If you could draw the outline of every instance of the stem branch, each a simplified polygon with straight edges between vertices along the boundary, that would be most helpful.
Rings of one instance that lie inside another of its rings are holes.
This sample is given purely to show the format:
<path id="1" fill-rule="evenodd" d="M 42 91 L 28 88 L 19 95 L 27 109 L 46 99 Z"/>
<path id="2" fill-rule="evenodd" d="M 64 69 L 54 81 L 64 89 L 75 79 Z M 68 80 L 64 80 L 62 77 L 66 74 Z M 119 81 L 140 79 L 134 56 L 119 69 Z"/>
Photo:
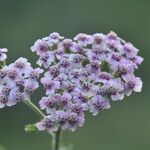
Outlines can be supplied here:
<path id="1" fill-rule="evenodd" d="M 59 150 L 60 136 L 61 132 L 61 128 L 60 128 L 54 133 L 55 132 L 50 133 L 48 132 L 52 137 L 52 150 Z M 26 101 L 22 101 L 29 107 L 42 119 L 45 117 L 44 113 L 33 103 L 31 102 L 33 101 L 28 100 L 24 100 Z"/>
<path id="2" fill-rule="evenodd" d="M 29 100 L 24 100 L 26 101 L 23 101 L 26 105 L 32 109 L 40 118 L 44 118 L 45 116 L 43 112 L 33 103 Z"/>

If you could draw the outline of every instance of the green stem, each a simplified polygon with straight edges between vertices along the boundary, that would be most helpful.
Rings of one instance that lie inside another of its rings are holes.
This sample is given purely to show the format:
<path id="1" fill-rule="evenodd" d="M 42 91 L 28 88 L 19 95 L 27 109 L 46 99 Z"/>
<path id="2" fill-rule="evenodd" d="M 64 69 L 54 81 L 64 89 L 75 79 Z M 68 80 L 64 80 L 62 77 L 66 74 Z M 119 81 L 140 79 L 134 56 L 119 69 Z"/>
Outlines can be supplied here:
<path id="1" fill-rule="evenodd" d="M 42 119 L 46 116 L 45 115 L 34 103 L 33 104 L 31 100 L 24 100 L 26 101 L 22 101 L 30 108 Z M 53 132 L 50 133 L 47 129 L 48 134 L 50 134 L 53 138 L 54 134 Z"/>
<path id="2" fill-rule="evenodd" d="M 43 112 L 33 103 L 29 100 L 24 100 L 26 101 L 23 101 L 26 105 L 32 109 L 40 118 L 44 118 L 45 116 Z"/>
<path id="3" fill-rule="evenodd" d="M 60 127 L 57 131 L 58 132 L 54 132 L 56 133 L 52 136 L 52 150 L 59 150 L 60 138 L 61 133 L 61 129 Z"/>
<path id="4" fill-rule="evenodd" d="M 56 131 L 58 132 L 52 133 L 54 132 L 50 133 L 48 130 L 48 132 L 52 137 L 52 150 L 59 150 L 59 145 L 61 130 L 61 128 L 60 128 Z M 22 101 L 29 107 L 42 119 L 46 116 L 45 115 L 34 103 L 31 102 L 33 101 L 28 100 L 24 100 L 26 101 Z"/>

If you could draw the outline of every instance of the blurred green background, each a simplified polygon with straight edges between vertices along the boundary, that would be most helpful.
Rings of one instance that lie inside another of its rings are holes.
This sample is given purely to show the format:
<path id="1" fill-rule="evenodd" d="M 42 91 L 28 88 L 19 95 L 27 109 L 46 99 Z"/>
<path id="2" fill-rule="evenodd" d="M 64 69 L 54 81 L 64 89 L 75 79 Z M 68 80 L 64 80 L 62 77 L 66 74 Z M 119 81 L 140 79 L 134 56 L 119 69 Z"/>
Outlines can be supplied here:
<path id="1" fill-rule="evenodd" d="M 21 56 L 27 57 L 31 62 L 35 62 L 36 58 L 35 55 L 30 52 L 30 47 L 36 39 L 43 37 L 54 31 L 60 32 L 63 36 L 71 38 L 80 32 L 92 34 L 96 32 L 100 32 L 107 33 L 111 30 L 115 31 L 120 36 L 126 40 L 130 41 L 140 49 L 141 49 L 140 53 L 145 59 L 137 74 L 143 79 L 144 83 L 143 92 L 131 96 L 120 102 L 112 103 L 112 108 L 99 114 L 96 118 L 88 114 L 85 125 L 84 127 L 77 130 L 77 132 L 73 133 L 68 132 L 64 134 L 64 140 L 65 144 L 74 143 L 74 150 L 150 150 L 150 94 L 149 90 L 150 64 L 149 60 L 150 56 L 150 0 L 0 0 L 0 47 L 7 47 L 9 50 L 8 54 L 9 56 L 8 62 L 12 62 L 17 58 Z M 32 134 L 26 134 L 23 129 L 25 124 L 37 121 L 38 119 L 27 107 L 22 104 L 18 104 L 12 108 L 8 108 L 0 110 L 0 150 L 50 150 L 50 137 L 46 135 Z M 38 95 L 35 95 L 33 101 L 37 103 L 42 93 L 38 91 Z"/>

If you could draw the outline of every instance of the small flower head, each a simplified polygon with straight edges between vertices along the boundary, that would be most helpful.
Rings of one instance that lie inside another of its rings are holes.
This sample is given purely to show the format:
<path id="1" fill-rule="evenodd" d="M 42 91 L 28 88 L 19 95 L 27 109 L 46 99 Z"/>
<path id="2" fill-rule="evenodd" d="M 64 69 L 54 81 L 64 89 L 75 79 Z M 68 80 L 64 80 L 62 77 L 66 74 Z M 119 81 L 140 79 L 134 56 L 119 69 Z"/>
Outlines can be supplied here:
<path id="1" fill-rule="evenodd" d="M 123 48 L 122 50 L 121 48 L 121 53 L 125 54 L 127 58 L 132 58 L 136 56 L 139 50 L 136 48 L 130 43 L 126 43 Z"/>
<path id="2" fill-rule="evenodd" d="M 132 91 L 137 92 L 141 92 L 143 83 L 139 77 L 135 77 L 134 75 L 129 75 L 131 76 L 127 76 L 126 80 L 125 89 L 125 94 L 129 96 L 132 92 Z"/>
<path id="3" fill-rule="evenodd" d="M 124 97 L 124 87 L 120 80 L 118 79 L 112 79 L 110 80 L 103 85 L 102 87 L 102 91 L 104 95 L 106 95 L 111 96 L 112 100 L 116 101 L 117 100 L 122 100 Z"/>
<path id="4" fill-rule="evenodd" d="M 7 55 L 5 53 L 8 51 L 7 48 L 0 48 L 0 62 L 4 62 L 7 58 Z"/>
<path id="5" fill-rule="evenodd" d="M 53 53 L 51 52 L 46 52 L 42 54 L 41 53 L 39 60 L 38 59 L 37 64 L 40 66 L 44 66 L 44 68 L 49 68 L 52 63 L 54 62 L 55 58 Z"/>
<path id="6" fill-rule="evenodd" d="M 57 131 L 58 127 L 57 124 L 57 120 L 53 117 L 55 116 L 48 115 L 50 116 L 46 116 L 41 122 L 36 123 L 36 127 L 37 127 L 39 131 L 45 130 L 45 129 L 49 131 L 47 132 L 52 132 Z"/>
<path id="7" fill-rule="evenodd" d="M 92 44 L 93 40 L 93 37 L 91 35 L 83 34 L 85 33 L 81 33 L 77 35 L 74 39 L 76 41 L 81 45 L 84 46 L 88 46 L 86 45 Z"/>
<path id="8" fill-rule="evenodd" d="M 110 73 L 104 72 L 100 72 L 100 73 L 97 78 L 97 82 L 100 82 L 105 83 L 112 79 L 113 79 L 113 77 Z"/>
<path id="9" fill-rule="evenodd" d="M 54 32 L 50 34 L 49 37 L 49 41 L 56 44 L 57 43 L 61 40 L 65 38 L 61 36 L 60 35 L 60 34 L 56 32 Z"/>
<path id="10" fill-rule="evenodd" d="M 49 78 L 45 77 L 41 79 L 41 82 L 46 90 L 46 95 L 47 95 L 55 93 L 55 90 L 58 90 L 60 85 L 60 82 L 59 81 L 49 80 Z"/>
<path id="11" fill-rule="evenodd" d="M 83 115 L 81 116 L 76 113 L 73 112 L 69 113 L 68 111 L 67 118 L 67 128 L 65 128 L 71 131 L 75 131 L 78 126 L 82 127 L 84 123 L 85 120 Z"/>
<path id="12" fill-rule="evenodd" d="M 38 56 L 39 55 L 40 55 L 44 53 L 48 50 L 48 44 L 43 40 L 40 39 L 38 40 L 33 44 L 35 45 L 31 47 L 32 52 L 36 52 Z"/>
<path id="13" fill-rule="evenodd" d="M 109 100 L 106 98 L 98 95 L 93 97 L 92 98 L 88 103 L 89 107 L 91 113 L 93 113 L 93 115 L 97 115 L 99 111 L 103 110 L 104 109 L 109 109 L 110 107 Z"/>

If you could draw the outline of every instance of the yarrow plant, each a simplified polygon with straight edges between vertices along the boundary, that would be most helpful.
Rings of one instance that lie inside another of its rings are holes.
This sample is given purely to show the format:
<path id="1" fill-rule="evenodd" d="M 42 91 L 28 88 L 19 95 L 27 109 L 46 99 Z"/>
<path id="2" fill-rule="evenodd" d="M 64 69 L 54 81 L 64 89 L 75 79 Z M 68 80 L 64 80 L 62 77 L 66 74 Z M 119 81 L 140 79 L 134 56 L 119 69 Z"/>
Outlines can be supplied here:
<path id="1" fill-rule="evenodd" d="M 91 35 L 80 33 L 72 39 L 66 39 L 57 33 L 55 32 L 48 36 L 37 40 L 31 48 L 31 51 L 35 53 L 39 56 L 37 63 L 40 67 L 34 69 L 28 61 L 27 59 L 21 57 L 13 63 L 9 65 L 5 64 L 7 48 L 0 49 L 0 62 L 1 66 L 0 73 L 0 108 L 7 106 L 12 106 L 19 102 L 23 102 L 31 108 L 40 116 L 41 120 L 35 124 L 26 126 L 26 130 L 35 130 L 35 128 L 39 131 L 46 131 L 52 135 L 53 139 L 52 146 L 52 150 L 59 150 L 59 139 L 61 131 L 69 130 L 70 131 L 75 131 L 78 127 L 82 127 L 85 121 L 85 114 L 87 111 L 91 112 L 94 116 L 103 110 L 110 108 L 110 101 L 119 101 L 124 99 L 125 95 L 129 96 L 133 92 L 141 92 L 142 86 L 142 82 L 140 78 L 135 76 L 134 72 L 142 62 L 143 58 L 137 55 L 139 50 L 130 43 L 125 41 L 112 32 L 106 35 L 99 33 Z M 40 98 L 38 98 L 39 102 L 39 109 L 30 99 L 31 95 L 39 86 L 39 81 L 45 90 L 45 94 Z"/>

